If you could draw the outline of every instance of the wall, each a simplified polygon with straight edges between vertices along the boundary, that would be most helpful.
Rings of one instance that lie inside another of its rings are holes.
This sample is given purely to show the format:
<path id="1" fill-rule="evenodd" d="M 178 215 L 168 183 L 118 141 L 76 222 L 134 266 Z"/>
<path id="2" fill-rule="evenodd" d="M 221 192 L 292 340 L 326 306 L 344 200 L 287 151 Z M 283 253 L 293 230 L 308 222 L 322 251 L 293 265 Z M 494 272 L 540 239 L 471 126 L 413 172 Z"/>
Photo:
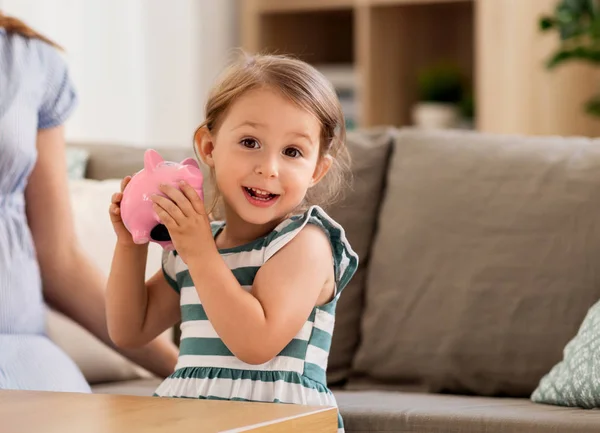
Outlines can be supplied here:
<path id="1" fill-rule="evenodd" d="M 237 44 L 237 9 L 235 0 L 14 0 L 0 0 L 0 5 L 6 14 L 17 16 L 64 47 L 65 56 L 80 97 L 80 105 L 67 125 L 67 138 L 72 141 L 126 143 L 144 147 L 169 145 L 178 146 L 190 145 L 194 129 L 203 120 L 203 107 L 206 95 L 217 74 L 226 62 L 231 51 Z"/>
<path id="2" fill-rule="evenodd" d="M 556 32 L 542 33 L 538 27 L 539 16 L 553 13 L 557 0 L 508 0 L 478 2 L 477 12 L 476 57 L 477 97 L 476 104 L 479 130 L 490 133 L 499 133 L 537 135 L 559 135 L 566 136 L 577 135 L 593 137 L 600 137 L 600 121 L 583 110 L 583 103 L 596 94 L 600 80 L 600 68 L 592 64 L 580 62 L 568 62 L 552 70 L 545 69 L 545 63 L 561 43 Z"/>

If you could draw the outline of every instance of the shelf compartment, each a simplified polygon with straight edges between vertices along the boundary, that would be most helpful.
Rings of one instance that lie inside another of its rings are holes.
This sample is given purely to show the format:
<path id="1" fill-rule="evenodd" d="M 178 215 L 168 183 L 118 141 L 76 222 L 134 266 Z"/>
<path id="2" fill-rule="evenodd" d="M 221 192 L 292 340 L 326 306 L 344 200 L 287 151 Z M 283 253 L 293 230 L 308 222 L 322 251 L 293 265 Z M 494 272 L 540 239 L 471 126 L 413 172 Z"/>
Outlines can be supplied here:
<path id="1" fill-rule="evenodd" d="M 324 63 L 353 63 L 353 10 L 330 10 L 318 12 L 270 13 L 261 15 L 260 20 L 261 31 L 258 39 L 259 51 L 265 53 L 291 54 L 311 64 Z"/>

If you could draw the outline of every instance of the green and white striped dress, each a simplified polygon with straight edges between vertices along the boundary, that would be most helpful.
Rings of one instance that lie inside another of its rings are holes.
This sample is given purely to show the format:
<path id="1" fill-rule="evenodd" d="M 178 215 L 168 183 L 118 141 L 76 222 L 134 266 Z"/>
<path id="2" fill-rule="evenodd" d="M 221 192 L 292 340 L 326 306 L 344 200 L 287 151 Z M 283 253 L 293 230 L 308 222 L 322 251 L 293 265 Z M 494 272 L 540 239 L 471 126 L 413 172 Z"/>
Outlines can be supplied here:
<path id="1" fill-rule="evenodd" d="M 248 364 L 235 357 L 219 337 L 207 317 L 186 265 L 175 252 L 163 252 L 163 272 L 170 285 L 179 293 L 182 318 L 180 352 L 175 372 L 165 379 L 157 389 L 154 395 L 164 397 L 182 397 L 333 406 L 337 407 L 336 401 L 326 382 L 326 369 L 334 325 L 336 304 L 342 291 L 357 269 L 358 257 L 347 241 L 343 228 L 316 205 L 303 214 L 291 217 L 280 224 L 270 233 L 250 243 L 234 248 L 218 250 L 244 290 L 250 290 L 256 274 L 261 266 L 298 234 L 308 224 L 314 224 L 320 227 L 329 238 L 333 253 L 336 290 L 333 300 L 312 310 L 303 327 L 290 343 L 273 359 L 261 365 Z M 224 222 L 215 222 L 210 225 L 215 238 L 223 228 Z M 344 431 L 342 420 L 338 415 L 340 433 Z"/>

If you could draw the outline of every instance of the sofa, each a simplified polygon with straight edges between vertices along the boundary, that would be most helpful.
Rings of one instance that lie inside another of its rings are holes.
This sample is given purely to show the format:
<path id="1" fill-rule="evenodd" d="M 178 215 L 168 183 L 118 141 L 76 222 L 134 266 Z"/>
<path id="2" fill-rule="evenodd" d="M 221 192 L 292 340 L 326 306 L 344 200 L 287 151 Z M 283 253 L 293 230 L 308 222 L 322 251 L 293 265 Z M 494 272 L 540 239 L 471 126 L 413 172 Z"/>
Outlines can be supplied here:
<path id="1" fill-rule="evenodd" d="M 600 432 L 600 411 L 533 402 L 531 395 L 544 377 L 563 360 L 566 345 L 575 337 L 587 313 L 600 296 L 600 141 L 579 137 L 531 137 L 460 131 L 421 131 L 414 129 L 379 128 L 349 132 L 348 144 L 353 160 L 353 184 L 342 201 L 327 210 L 344 226 L 349 239 L 360 258 L 360 267 L 339 301 L 327 379 L 336 396 L 348 432 L 468 433 L 559 432 Z M 107 272 L 114 240 L 106 212 L 108 200 L 122 177 L 141 168 L 143 148 L 95 143 L 69 143 L 69 148 L 87 152 L 88 158 L 84 179 L 71 179 L 71 197 L 77 230 L 84 247 L 102 269 Z M 110 351 L 62 316 L 50 314 L 50 336 L 75 359 L 96 393 L 151 395 L 160 380 Z M 163 147 L 157 149 L 166 159 L 180 160 L 193 154 L 191 147 Z M 160 248 L 150 247 L 148 273 L 160 267 Z"/>

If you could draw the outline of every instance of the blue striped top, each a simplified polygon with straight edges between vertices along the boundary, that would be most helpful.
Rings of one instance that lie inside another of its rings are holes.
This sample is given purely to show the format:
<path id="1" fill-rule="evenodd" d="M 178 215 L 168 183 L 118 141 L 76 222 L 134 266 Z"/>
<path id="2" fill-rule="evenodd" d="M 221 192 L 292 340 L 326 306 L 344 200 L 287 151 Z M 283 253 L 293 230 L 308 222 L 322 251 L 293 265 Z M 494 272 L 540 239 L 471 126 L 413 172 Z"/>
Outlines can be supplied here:
<path id="1" fill-rule="evenodd" d="M 26 217 L 24 191 L 37 158 L 36 141 L 38 130 L 57 126 L 63 123 L 76 105 L 76 95 L 65 63 L 57 50 L 42 41 L 8 33 L 0 27 L 0 388 L 89 392 L 89 387 L 76 365 L 46 337 L 46 310 L 42 295 L 42 285 L 33 242 Z"/>

